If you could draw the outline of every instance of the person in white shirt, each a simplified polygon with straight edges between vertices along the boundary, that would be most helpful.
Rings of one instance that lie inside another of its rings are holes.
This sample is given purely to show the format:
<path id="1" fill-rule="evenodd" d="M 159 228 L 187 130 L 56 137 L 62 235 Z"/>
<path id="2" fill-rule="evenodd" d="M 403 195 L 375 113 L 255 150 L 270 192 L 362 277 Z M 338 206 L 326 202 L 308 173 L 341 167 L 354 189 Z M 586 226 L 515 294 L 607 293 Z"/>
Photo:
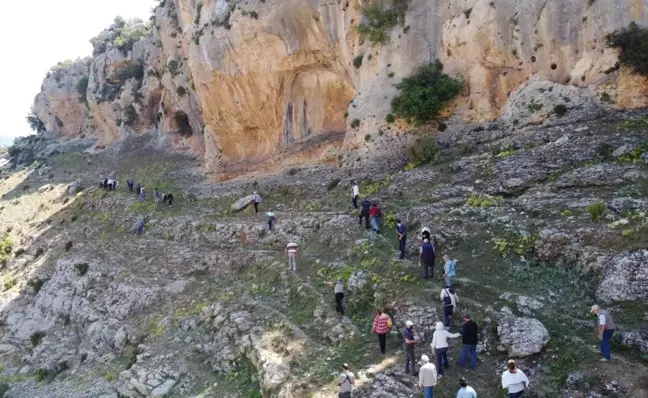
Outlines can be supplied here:
<path id="1" fill-rule="evenodd" d="M 349 365 L 345 363 L 343 366 L 343 371 L 340 375 L 338 381 L 338 385 L 340 388 L 338 398 L 351 398 L 353 387 L 355 383 L 355 379 L 353 373 L 349 371 Z"/>
<path id="2" fill-rule="evenodd" d="M 444 368 L 448 368 L 448 360 L 447 356 L 448 344 L 447 339 L 460 337 L 460 334 L 458 333 L 453 334 L 448 332 L 444 327 L 443 322 L 437 322 L 435 328 L 431 345 L 432 350 L 436 353 L 437 358 L 438 374 L 441 378 L 444 373 Z"/>
<path id="3" fill-rule="evenodd" d="M 508 389 L 508 398 L 517 398 L 521 397 L 524 392 L 526 388 L 528 388 L 529 381 L 527 377 L 522 370 L 518 369 L 514 360 L 510 359 L 507 363 L 507 369 L 502 375 L 502 388 Z"/>
<path id="4" fill-rule="evenodd" d="M 352 202 L 355 209 L 359 209 L 358 208 L 359 188 L 355 181 L 352 181 Z"/>
<path id="5" fill-rule="evenodd" d="M 460 377 L 459 380 L 461 388 L 459 390 L 456 398 L 477 398 L 477 395 L 475 390 L 470 386 L 468 386 L 468 384 L 464 377 Z"/>
<path id="6" fill-rule="evenodd" d="M 419 387 L 423 389 L 425 398 L 433 398 L 434 392 L 434 388 L 436 384 L 437 380 L 437 372 L 435 366 L 429 362 L 429 359 L 427 355 L 421 355 L 421 361 L 423 362 L 423 366 L 419 370 Z"/>
<path id="7" fill-rule="evenodd" d="M 343 281 L 342 279 L 338 279 L 336 284 L 335 285 L 334 289 L 336 305 L 336 312 L 341 313 L 339 314 L 344 315 L 343 299 L 344 297 L 344 286 Z"/>
<path id="8" fill-rule="evenodd" d="M 296 258 L 298 250 L 298 244 L 294 243 L 295 242 L 290 242 L 286 247 L 286 251 L 288 258 L 288 262 L 289 268 L 291 268 L 293 272 L 296 272 Z"/>
<path id="9" fill-rule="evenodd" d="M 451 327 L 452 316 L 455 310 L 457 309 L 458 297 L 456 293 L 452 287 L 448 286 L 442 289 L 440 295 L 440 299 L 443 303 L 444 317 L 444 323 L 447 328 Z"/>

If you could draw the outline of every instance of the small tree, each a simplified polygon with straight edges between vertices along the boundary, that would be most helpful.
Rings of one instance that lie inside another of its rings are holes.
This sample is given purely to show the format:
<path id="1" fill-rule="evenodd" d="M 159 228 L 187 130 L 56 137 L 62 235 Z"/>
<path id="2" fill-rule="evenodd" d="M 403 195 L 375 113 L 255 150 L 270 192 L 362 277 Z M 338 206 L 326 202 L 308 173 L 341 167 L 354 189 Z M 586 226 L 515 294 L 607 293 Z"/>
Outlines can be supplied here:
<path id="1" fill-rule="evenodd" d="M 634 21 L 628 27 L 623 29 L 614 31 L 606 36 L 606 46 L 620 48 L 620 54 L 619 59 L 620 63 L 633 68 L 636 73 L 643 75 L 648 75 L 648 29 L 639 27 Z"/>
<path id="2" fill-rule="evenodd" d="M 32 130 L 37 132 L 38 133 L 42 133 L 46 131 L 45 125 L 44 124 L 36 115 L 33 110 L 27 115 L 26 119 Z"/>
<path id="3" fill-rule="evenodd" d="M 174 115 L 174 119 L 177 129 L 177 133 L 184 136 L 191 136 L 193 132 L 190 124 L 188 115 L 182 110 L 177 110 Z"/>
<path id="4" fill-rule="evenodd" d="M 79 80 L 76 85 L 76 89 L 78 96 L 79 101 L 82 103 L 87 104 L 87 90 L 89 81 L 89 77 L 88 76 L 84 76 L 79 79 Z"/>

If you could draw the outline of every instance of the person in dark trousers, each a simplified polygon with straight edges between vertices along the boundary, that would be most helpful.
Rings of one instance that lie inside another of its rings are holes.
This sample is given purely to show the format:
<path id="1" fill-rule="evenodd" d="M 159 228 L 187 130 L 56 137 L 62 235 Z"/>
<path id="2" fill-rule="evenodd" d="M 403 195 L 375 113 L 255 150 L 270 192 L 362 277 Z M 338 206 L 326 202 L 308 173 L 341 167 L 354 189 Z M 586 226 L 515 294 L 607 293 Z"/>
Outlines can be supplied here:
<path id="1" fill-rule="evenodd" d="M 370 209 L 369 214 L 371 220 L 371 224 L 372 230 L 376 233 L 380 233 L 380 222 L 382 214 L 376 203 L 373 203 Z"/>
<path id="2" fill-rule="evenodd" d="M 137 220 L 136 225 L 137 235 L 139 236 L 143 235 L 144 224 L 144 220 L 140 218 L 140 219 Z"/>
<path id="3" fill-rule="evenodd" d="M 423 278 L 428 279 L 429 277 L 433 277 L 434 272 L 435 260 L 435 251 L 434 246 L 430 243 L 429 239 L 425 239 L 423 243 L 420 248 L 419 261 L 419 265 L 423 267 Z"/>
<path id="4" fill-rule="evenodd" d="M 106 177 L 104 180 L 103 188 L 106 189 L 108 188 L 108 180 Z"/>
<path id="5" fill-rule="evenodd" d="M 135 185 L 135 189 L 136 195 L 138 195 L 139 197 L 141 188 L 142 187 L 140 183 L 138 183 Z"/>
<path id="6" fill-rule="evenodd" d="M 361 204 L 361 209 L 359 219 L 359 224 L 363 224 L 362 223 L 363 216 L 365 219 L 365 228 L 368 229 L 370 228 L 370 215 L 369 217 L 370 211 L 371 203 L 368 198 L 369 197 L 365 197 Z"/>
<path id="7" fill-rule="evenodd" d="M 258 213 L 258 206 L 261 201 L 261 198 L 259 194 L 255 191 L 253 194 L 253 198 L 252 198 L 254 209 L 255 209 L 255 213 Z"/>
<path id="8" fill-rule="evenodd" d="M 352 396 L 353 387 L 355 384 L 355 377 L 353 373 L 349 371 L 349 366 L 346 362 L 343 365 L 343 371 L 338 378 L 338 383 L 339 389 L 338 398 L 351 398 Z"/>
<path id="9" fill-rule="evenodd" d="M 168 199 L 168 195 L 167 192 L 163 192 L 162 195 L 162 202 L 163 204 L 167 204 Z"/>
<path id="10" fill-rule="evenodd" d="M 390 332 L 392 324 L 391 318 L 380 309 L 376 310 L 376 316 L 373 323 L 372 331 L 378 335 L 380 349 L 383 356 L 386 352 L 386 335 Z"/>
<path id="11" fill-rule="evenodd" d="M 598 335 L 600 342 L 600 351 L 603 356 L 602 361 L 611 361 L 611 340 L 615 329 L 615 325 L 611 315 L 607 310 L 603 310 L 597 305 L 593 305 L 590 312 L 596 315 L 598 319 L 597 326 L 598 324 Z"/>
<path id="12" fill-rule="evenodd" d="M 396 228 L 397 230 L 397 235 L 399 243 L 399 248 L 400 254 L 399 259 L 404 259 L 405 257 L 406 235 L 406 228 L 404 223 L 403 223 L 400 219 L 396 220 L 397 224 Z"/>
<path id="13" fill-rule="evenodd" d="M 168 193 L 167 196 L 167 198 L 169 206 L 170 208 L 172 205 L 172 203 L 174 198 L 172 194 L 170 193 Z"/>
<path id="14" fill-rule="evenodd" d="M 451 325 L 452 317 L 453 313 L 457 306 L 458 296 L 451 286 L 446 285 L 442 290 L 440 294 L 440 298 L 443 304 L 444 314 L 444 323 L 445 327 L 449 329 Z"/>
<path id="15" fill-rule="evenodd" d="M 272 210 L 267 213 L 268 219 L 269 232 L 270 231 L 272 231 L 273 225 L 276 219 L 275 213 Z"/>
<path id="16" fill-rule="evenodd" d="M 416 367 L 415 347 L 419 341 L 413 332 L 413 321 L 406 321 L 406 326 L 403 332 L 403 337 L 405 352 L 405 367 L 404 372 L 409 373 L 411 363 L 411 371 L 413 376 L 417 376 Z"/>
<path id="17" fill-rule="evenodd" d="M 336 312 L 340 313 L 342 316 L 344 313 L 343 303 L 344 293 L 344 287 L 342 279 L 338 279 L 334 289 L 336 305 Z"/>
<path id="18" fill-rule="evenodd" d="M 127 181 L 127 183 L 129 190 L 130 191 L 132 192 L 133 190 L 134 182 L 133 178 L 129 178 Z"/>
<path id="19" fill-rule="evenodd" d="M 475 370 L 477 362 L 477 352 L 476 350 L 478 342 L 478 326 L 471 318 L 469 314 L 464 315 L 464 325 L 461 333 L 463 346 L 461 351 L 458 365 L 464 367 L 466 366 L 466 359 L 469 354 L 471 358 L 471 368 Z"/>
<path id="20" fill-rule="evenodd" d="M 358 208 L 359 188 L 355 181 L 352 181 L 352 202 L 355 209 L 359 209 Z"/>
<path id="21" fill-rule="evenodd" d="M 430 240 L 430 242 L 432 242 L 431 235 L 429 228 L 425 227 L 423 229 L 422 227 L 421 238 L 421 242 L 422 242 L 426 239 Z"/>

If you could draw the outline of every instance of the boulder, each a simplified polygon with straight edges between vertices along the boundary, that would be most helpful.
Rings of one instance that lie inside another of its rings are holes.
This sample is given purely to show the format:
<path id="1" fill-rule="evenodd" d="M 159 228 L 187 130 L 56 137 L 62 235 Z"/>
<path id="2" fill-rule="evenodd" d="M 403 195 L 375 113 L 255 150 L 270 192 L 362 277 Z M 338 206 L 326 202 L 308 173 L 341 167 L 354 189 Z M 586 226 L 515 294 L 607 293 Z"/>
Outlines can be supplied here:
<path id="1" fill-rule="evenodd" d="M 501 345 L 508 351 L 509 356 L 514 357 L 523 357 L 535 354 L 541 351 L 550 339 L 549 332 L 539 320 L 532 318 L 509 316 L 505 316 L 500 321 L 497 330 Z"/>
<path id="2" fill-rule="evenodd" d="M 233 204 L 232 205 L 231 207 L 233 211 L 241 211 L 243 210 L 253 202 L 253 195 L 248 195 L 242 198 L 241 198 Z"/>
<path id="3" fill-rule="evenodd" d="M 648 250 L 640 250 L 633 252 L 627 252 L 619 254 L 612 259 L 601 284 L 598 289 L 596 295 L 598 299 L 604 302 L 635 300 L 648 300 L 648 266 Z"/>
<path id="4" fill-rule="evenodd" d="M 76 180 L 71 183 L 70 184 L 68 187 L 68 194 L 71 195 L 75 195 L 83 189 L 82 185 L 80 180 Z"/>
<path id="5" fill-rule="evenodd" d="M 648 328 L 643 330 L 634 330 L 620 333 L 620 340 L 622 344 L 631 348 L 637 349 L 644 353 L 648 353 Z"/>
<path id="6" fill-rule="evenodd" d="M 150 395 L 152 397 L 164 397 L 168 396 L 172 388 L 176 385 L 176 381 L 172 379 L 167 379 L 169 380 L 164 381 L 161 385 L 154 389 L 153 390 Z"/>

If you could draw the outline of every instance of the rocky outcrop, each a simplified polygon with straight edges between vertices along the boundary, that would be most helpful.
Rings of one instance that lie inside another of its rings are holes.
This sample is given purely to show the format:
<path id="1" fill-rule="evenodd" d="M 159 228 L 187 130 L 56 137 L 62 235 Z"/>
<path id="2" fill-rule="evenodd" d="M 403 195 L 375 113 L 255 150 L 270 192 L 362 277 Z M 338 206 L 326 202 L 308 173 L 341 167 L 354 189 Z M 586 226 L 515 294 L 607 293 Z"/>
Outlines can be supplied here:
<path id="1" fill-rule="evenodd" d="M 612 259 L 611 263 L 608 267 L 604 278 L 597 291 L 597 298 L 605 302 L 631 300 L 648 300 L 648 266 L 648 250 L 641 250 L 635 252 L 619 254 Z"/>
<path id="2" fill-rule="evenodd" d="M 116 24 L 92 40 L 95 50 L 92 59 L 58 67 L 47 76 L 33 108 L 47 129 L 64 139 L 93 135 L 101 148 L 130 135 L 151 132 L 158 135 L 161 147 L 188 148 L 203 156 L 207 170 L 238 172 L 258 162 L 274 163 L 278 168 L 290 162 L 340 162 L 339 150 L 361 154 L 374 153 L 376 148 L 394 151 L 403 136 L 393 134 L 409 128 L 403 124 L 387 125 L 384 120 L 396 91 L 394 84 L 424 63 L 440 58 L 449 74 L 462 76 L 466 85 L 461 95 L 446 111 L 468 121 L 490 120 L 502 116 L 514 124 L 541 123 L 545 118 L 564 117 L 579 118 L 597 113 L 604 105 L 599 97 L 619 108 L 647 107 L 648 80 L 617 65 L 617 51 L 604 46 L 604 35 L 631 22 L 646 23 L 646 5 L 627 0 L 584 2 L 561 1 L 540 3 L 514 1 L 492 2 L 485 0 L 427 2 L 422 0 L 401 1 L 400 24 L 385 29 L 385 43 L 373 43 L 355 30 L 358 24 L 367 22 L 358 1 L 285 0 L 225 1 L 165 0 L 155 9 L 149 34 L 127 46 Z M 146 25 L 134 23 L 127 28 L 145 31 Z M 391 7 L 385 2 L 377 2 L 380 9 Z"/>
<path id="3" fill-rule="evenodd" d="M 501 346 L 507 351 L 509 356 L 514 357 L 523 357 L 535 354 L 541 351 L 549 340 L 549 333 L 542 323 L 538 319 L 510 316 L 504 316 L 499 322 L 497 330 Z"/>

